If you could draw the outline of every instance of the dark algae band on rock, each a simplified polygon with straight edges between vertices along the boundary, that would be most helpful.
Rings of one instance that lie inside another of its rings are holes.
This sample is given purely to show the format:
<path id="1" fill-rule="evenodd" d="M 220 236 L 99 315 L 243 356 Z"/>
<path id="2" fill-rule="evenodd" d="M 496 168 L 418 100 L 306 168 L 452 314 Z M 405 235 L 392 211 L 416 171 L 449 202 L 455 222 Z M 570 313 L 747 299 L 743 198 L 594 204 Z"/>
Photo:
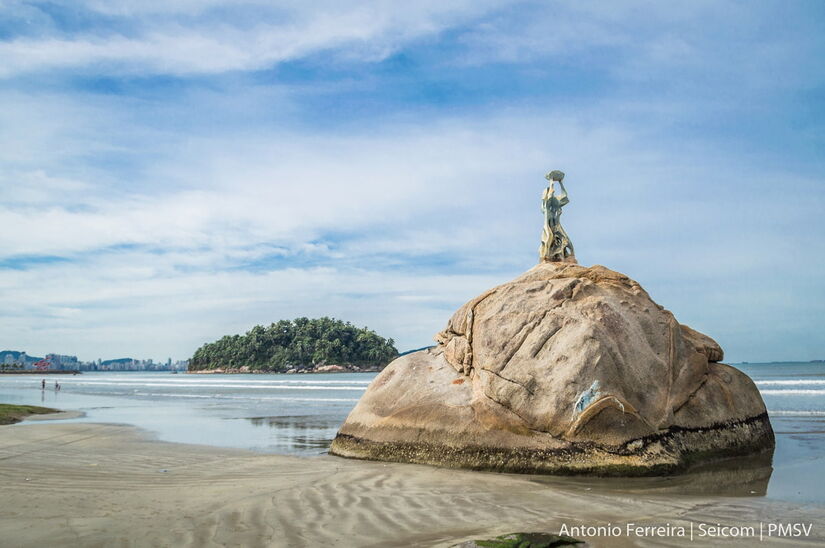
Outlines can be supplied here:
<path id="1" fill-rule="evenodd" d="M 397 462 L 404 462 L 483 471 L 536 474 L 623 476 L 663 475 L 687 470 L 689 466 L 710 457 L 720 458 L 747 455 L 772 444 L 773 434 L 767 415 L 736 423 L 700 429 L 675 429 L 646 440 L 633 440 L 644 443 L 644 449 L 632 451 L 624 447 L 603 447 L 593 444 L 553 450 L 515 448 L 511 449 L 469 445 L 462 447 L 404 442 L 375 442 L 342 434 L 337 435 L 333 453 L 340 456 Z M 729 437 L 736 432 L 735 437 L 740 438 L 742 429 L 749 431 L 749 437 L 755 442 L 740 446 L 736 442 L 720 444 L 718 438 Z M 640 452 L 647 460 L 639 466 Z M 726 445 L 725 449 L 718 449 L 717 445 Z M 658 454 L 660 462 L 655 461 Z"/>
<path id="2" fill-rule="evenodd" d="M 766 451 L 774 447 L 774 436 L 762 398 L 752 380 L 733 367 L 721 363 L 723 350 L 709 337 L 678 323 L 671 313 L 655 303 L 636 281 L 602 266 L 584 267 L 569 263 L 541 263 L 518 278 L 486 292 L 462 306 L 437 336 L 438 346 L 398 358 L 377 376 L 342 426 L 329 452 L 340 456 L 508 472 L 616 475 L 653 475 L 676 472 L 703 460 Z"/>

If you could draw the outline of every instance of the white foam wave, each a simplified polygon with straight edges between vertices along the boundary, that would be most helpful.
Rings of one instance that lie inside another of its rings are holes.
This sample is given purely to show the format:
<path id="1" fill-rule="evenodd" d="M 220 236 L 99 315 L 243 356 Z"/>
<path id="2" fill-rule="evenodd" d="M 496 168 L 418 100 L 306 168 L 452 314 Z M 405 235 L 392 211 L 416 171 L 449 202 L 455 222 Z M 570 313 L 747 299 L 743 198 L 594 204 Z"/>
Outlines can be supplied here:
<path id="1" fill-rule="evenodd" d="M 284 379 L 259 379 L 255 378 L 235 379 L 229 379 L 222 377 L 189 375 L 182 377 L 172 377 L 167 375 L 162 377 L 147 377 L 131 378 L 115 377 L 81 378 L 67 378 L 62 382 L 111 382 L 140 384 L 150 382 L 163 382 L 177 384 L 183 384 L 195 382 L 205 385 L 224 384 L 307 384 L 337 385 L 341 384 L 362 385 L 368 385 L 372 380 L 326 380 L 322 379 L 314 380 Z"/>
<path id="2" fill-rule="evenodd" d="M 825 410 L 768 410 L 769 416 L 802 416 L 821 417 L 825 417 Z"/>
<path id="3" fill-rule="evenodd" d="M 766 395 L 803 395 L 808 396 L 825 395 L 825 389 L 769 389 L 765 390 L 760 390 L 761 394 Z"/>
<path id="4" fill-rule="evenodd" d="M 132 388 L 149 387 L 162 387 L 175 388 L 188 387 L 213 389 L 214 388 L 242 388 L 259 389 L 282 390 L 349 390 L 366 391 L 366 385 L 362 386 L 348 386 L 298 385 L 276 384 L 230 384 L 226 383 L 220 384 L 206 384 L 195 382 L 186 383 L 152 382 L 145 382 L 138 384 L 129 384 L 118 382 L 92 381 L 75 381 L 62 383 L 64 387 L 69 386 L 116 386 Z"/>
<path id="5" fill-rule="evenodd" d="M 134 392 L 134 395 L 154 397 L 184 398 L 207 399 L 224 399 L 243 400 L 258 401 L 262 400 L 267 401 L 291 401 L 314 402 L 358 402 L 358 399 L 344 398 L 312 398 L 267 396 L 259 397 L 237 396 L 232 396 L 219 394 L 209 395 L 192 394 L 164 393 Z"/>
<path id="6" fill-rule="evenodd" d="M 758 380 L 754 382 L 759 386 L 797 386 L 802 385 L 821 386 L 825 386 L 825 380 L 814 380 L 795 379 L 791 380 Z"/>
<path id="7" fill-rule="evenodd" d="M 104 377 L 89 378 L 79 377 L 52 378 L 48 376 L 47 384 L 51 384 L 55 380 L 59 380 L 61 385 L 80 384 L 138 385 L 145 385 L 149 383 L 163 383 L 172 386 L 185 386 L 195 384 L 206 387 L 231 385 L 244 386 L 252 384 L 263 386 L 295 385 L 322 386 L 360 386 L 365 387 L 370 384 L 371 380 L 331 380 L 253 379 L 233 380 L 222 378 L 209 378 L 190 376 L 182 378 L 176 378 L 168 376 L 158 377 L 144 377 L 138 378 Z M 40 387 L 40 378 L 30 379 L 0 378 L 0 384 L 28 385 Z"/>
<path id="8" fill-rule="evenodd" d="M 255 399 L 270 401 L 293 401 L 316 402 L 358 402 L 360 399 L 342 398 L 310 398 L 288 397 L 261 397 Z M 235 398 L 230 396 L 229 399 L 247 399 L 242 397 Z"/>

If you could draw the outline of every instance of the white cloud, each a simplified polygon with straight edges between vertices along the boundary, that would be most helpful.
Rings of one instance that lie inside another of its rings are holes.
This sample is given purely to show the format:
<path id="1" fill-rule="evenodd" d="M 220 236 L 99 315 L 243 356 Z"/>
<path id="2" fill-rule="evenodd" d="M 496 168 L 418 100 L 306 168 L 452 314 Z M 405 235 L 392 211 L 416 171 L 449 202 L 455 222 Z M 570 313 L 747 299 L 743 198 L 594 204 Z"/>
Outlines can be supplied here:
<path id="1" fill-rule="evenodd" d="M 266 3 L 249 3 L 231 7 L 214 2 L 185 2 L 181 4 L 121 2 L 86 2 L 87 9 L 123 18 L 128 34 L 95 28 L 86 32 L 64 36 L 58 34 L 32 37 L 20 36 L 0 42 L 0 78 L 29 72 L 56 69 L 94 70 L 122 74 L 144 73 L 186 75 L 264 69 L 281 62 L 321 52 L 362 60 L 380 60 L 411 40 L 436 34 L 455 24 L 480 15 L 489 10 L 492 2 L 443 2 L 427 1 L 403 5 L 393 2 L 293 2 L 266 9 Z M 219 7 L 230 12 L 219 13 L 212 17 L 196 17 Z M 254 7 L 258 13 L 245 13 L 246 7 Z"/>
<path id="2" fill-rule="evenodd" d="M 87 359 L 123 354 L 186 357 L 199 345 L 230 332 L 243 332 L 256 323 L 267 324 L 283 317 L 332 315 L 378 329 L 384 336 L 395 336 L 401 345 L 426 344 L 447 320 L 440 309 L 445 301 L 454 307 L 495 281 L 489 274 L 448 275 L 384 274 L 366 268 L 292 268 L 258 273 L 239 271 L 176 273 L 177 263 L 167 257 L 137 252 L 97 257 L 78 264 L 51 265 L 25 272 L 9 271 L 0 272 L 0 288 L 9 298 L 5 301 L 6 313 L 0 320 L 0 327 L 5 339 L 28 348 L 30 353 L 45 352 L 54 345 Z M 420 293 L 429 296 L 424 300 L 408 299 Z"/>
<path id="3" fill-rule="evenodd" d="M 545 170 L 556 166 L 567 170 L 572 201 L 564 220 L 582 262 L 607 264 L 637 278 L 684 321 L 700 318 L 725 343 L 730 310 L 755 314 L 750 298 L 737 290 L 742 275 L 772 280 L 777 258 L 764 250 L 781 247 L 783 256 L 796 255 L 813 267 L 802 247 L 817 243 L 788 240 L 793 224 L 809 222 L 813 234 L 822 234 L 821 200 L 811 199 L 817 182 L 783 173 L 787 197 L 778 205 L 763 198 L 777 174 L 743 167 L 708 149 L 683 149 L 678 156 L 621 126 L 585 126 L 556 113 L 512 111 L 486 120 L 454 119 L 339 136 L 293 132 L 187 139 L 183 152 L 166 160 L 186 170 L 159 164 L 128 185 L 113 189 L 106 182 L 63 180 L 59 165 L 37 160 L 44 168 L 27 181 L 37 199 L 2 208 L 6 228 L 0 235 L 0 255 L 13 264 L 19 255 L 61 255 L 71 261 L 1 272 L 0 287 L 10 311 L 2 325 L 5 335 L 32 352 L 76 352 L 85 358 L 125 354 L 138 355 L 149 346 L 157 355 L 185 356 L 205 340 L 285 317 L 330 314 L 365 324 L 397 339 L 402 349 L 426 344 L 461 301 L 528 268 L 534 261 L 540 221 L 537 202 Z M 759 307 L 779 313 L 789 305 L 781 294 L 765 295 Z M 57 189 L 52 203 L 35 191 L 40 186 Z M 449 259 L 455 266 L 427 266 L 432 257 Z M 99 183 L 107 188 L 104 198 L 76 189 L 95 189 Z M 261 268 L 233 268 L 264 260 Z M 208 181 L 195 191 L 190 181 Z"/>
<path id="4" fill-rule="evenodd" d="M 767 161 L 763 148 L 745 154 L 708 136 L 674 138 L 678 126 L 740 105 L 742 96 L 684 98 L 603 92 L 588 102 L 542 99 L 517 108 L 469 107 L 451 115 L 409 109 L 401 120 L 379 119 L 326 130 L 281 122 L 310 88 L 255 86 L 241 80 L 157 96 L 125 96 L 26 87 L 27 74 L 55 69 L 94 74 L 205 74 L 259 68 L 321 52 L 341 58 L 370 60 L 468 21 L 484 23 L 463 33 L 464 63 L 536 61 L 529 70 L 545 70 L 544 59 L 564 57 L 586 64 L 599 48 L 625 48 L 621 61 L 598 74 L 633 86 L 637 75 L 671 83 L 684 70 L 686 86 L 702 79 L 701 67 L 731 66 L 725 85 L 740 79 L 752 87 L 772 85 L 762 68 L 780 65 L 812 44 L 810 38 L 764 45 L 770 64 L 742 64 L 736 47 L 721 53 L 718 65 L 708 60 L 716 45 L 688 32 L 704 22 L 707 6 L 656 9 L 643 28 L 627 24 L 635 14 L 600 4 L 554 5 L 522 27 L 505 17 L 479 17 L 494 8 L 473 3 L 353 4 L 283 4 L 263 18 L 218 20 L 219 2 L 152 2 L 84 3 L 119 22 L 116 29 L 32 33 L 0 43 L 8 90 L 0 92 L 0 261 L 15 268 L 0 269 L 2 347 L 75 353 L 84 359 L 122 355 L 185 358 L 203 341 L 282 318 L 328 314 L 369 326 L 397 339 L 401 349 L 425 345 L 461 302 L 532 265 L 538 244 L 538 200 L 545 170 L 558 167 L 567 171 L 571 198 L 563 219 L 582 263 L 604 263 L 638 279 L 679 318 L 716 336 L 734 358 L 814 358 L 820 341 L 788 350 L 772 318 L 797 326 L 797 339 L 815 340 L 812 327 L 822 322 L 822 285 L 810 274 L 825 267 L 822 181 L 800 165 Z M 807 80 L 799 76 L 810 62 L 789 65 L 790 82 L 816 82 L 820 68 Z M 447 56 L 439 62 L 452 68 L 458 61 Z M 52 264 L 44 256 L 62 256 L 66 261 Z"/>
<path id="5" fill-rule="evenodd" d="M 821 86 L 825 78 L 825 65 L 818 62 L 825 40 L 814 19 L 801 11 L 781 9 L 780 4 L 766 4 L 755 10 L 753 5 L 734 2 L 702 1 L 679 3 L 658 3 L 641 0 L 627 0 L 619 2 L 588 1 L 572 2 L 545 2 L 534 9 L 496 11 L 479 23 L 462 28 L 458 38 L 467 48 L 454 62 L 465 64 L 512 63 L 541 72 L 561 73 L 558 87 L 570 86 L 569 75 L 591 75 L 600 79 L 609 77 L 609 85 L 637 85 L 657 89 L 662 86 L 672 95 L 676 89 L 692 98 L 707 93 L 711 101 L 721 88 L 728 90 L 724 98 L 728 104 L 740 101 L 748 90 L 790 91 Z"/>

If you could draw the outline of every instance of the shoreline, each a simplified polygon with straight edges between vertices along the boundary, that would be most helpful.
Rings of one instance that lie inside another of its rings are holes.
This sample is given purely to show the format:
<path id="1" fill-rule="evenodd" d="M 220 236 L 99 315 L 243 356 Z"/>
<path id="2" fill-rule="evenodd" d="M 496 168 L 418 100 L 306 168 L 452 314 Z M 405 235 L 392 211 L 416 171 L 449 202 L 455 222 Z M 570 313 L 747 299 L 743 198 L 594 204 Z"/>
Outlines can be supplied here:
<path id="1" fill-rule="evenodd" d="M 444 546 L 520 531 L 560 532 L 561 527 L 619 525 L 694 527 L 704 524 L 743 526 L 771 522 L 802 522 L 815 524 L 807 542 L 825 543 L 825 508 L 819 505 L 797 504 L 757 497 L 711 496 L 661 492 L 670 482 L 665 479 L 642 490 L 639 482 L 627 481 L 605 483 L 593 478 L 585 480 L 443 469 L 428 466 L 343 459 L 331 456 L 299 457 L 158 441 L 139 428 L 113 424 L 49 422 L 4 429 L 0 441 L 0 480 L 7 488 L 6 503 L 0 510 L 0 525 L 10 545 L 107 545 L 111 544 L 197 546 L 241 545 Z M 643 538 L 623 536 L 584 538 L 592 546 L 686 545 L 714 545 L 678 537 Z M 759 539 L 729 539 L 724 545 L 749 546 Z M 764 546 L 787 544 L 788 539 L 765 538 Z"/>
<path id="2" fill-rule="evenodd" d="M 56 412 L 39 415 L 28 415 L 22 419 L 21 423 L 14 423 L 17 424 L 35 422 L 56 421 L 79 418 L 86 416 L 85 412 L 74 410 L 54 410 Z"/>

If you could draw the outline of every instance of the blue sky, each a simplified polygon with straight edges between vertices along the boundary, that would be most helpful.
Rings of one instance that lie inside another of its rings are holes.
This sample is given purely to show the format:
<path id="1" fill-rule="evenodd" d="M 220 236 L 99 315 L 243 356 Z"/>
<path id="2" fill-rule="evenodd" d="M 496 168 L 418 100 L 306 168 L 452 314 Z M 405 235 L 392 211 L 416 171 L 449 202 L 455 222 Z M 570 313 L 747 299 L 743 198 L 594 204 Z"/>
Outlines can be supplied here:
<path id="1" fill-rule="evenodd" d="M 571 199 L 563 220 L 582 264 L 605 264 L 638 280 L 680 320 L 718 339 L 732 361 L 825 359 L 825 244 L 825 5 L 821 2 L 410 2 L 317 2 L 105 0 L 22 2 L 0 1 L 0 325 L 0 346 L 34 353 L 61 352 L 89 359 L 125 356 L 186 359 L 201 343 L 284 318 L 327 315 L 349 320 L 395 338 L 401 350 L 427 345 L 457 306 L 492 285 L 511 279 L 536 263 L 541 227 L 539 201 L 547 170 L 563 169 Z"/>

